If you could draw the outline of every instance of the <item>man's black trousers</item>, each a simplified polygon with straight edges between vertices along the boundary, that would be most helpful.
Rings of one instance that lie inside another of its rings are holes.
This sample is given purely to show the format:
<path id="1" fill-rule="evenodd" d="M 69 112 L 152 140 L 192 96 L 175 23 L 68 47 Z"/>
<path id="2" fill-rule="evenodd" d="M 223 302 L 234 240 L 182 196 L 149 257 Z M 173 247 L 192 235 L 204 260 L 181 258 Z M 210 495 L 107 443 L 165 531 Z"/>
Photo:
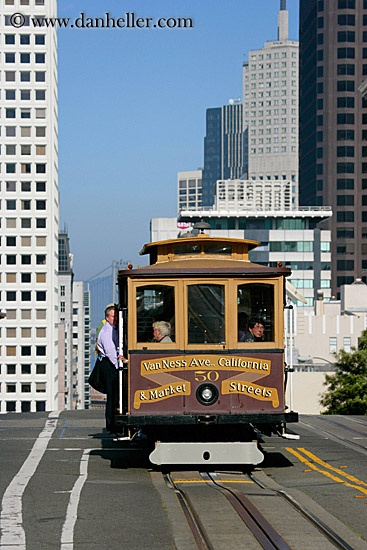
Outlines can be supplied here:
<path id="1" fill-rule="evenodd" d="M 106 410 L 105 409 L 106 427 L 107 431 L 112 432 L 114 431 L 113 421 L 113 417 L 114 413 L 118 407 L 119 392 L 118 389 L 118 371 L 111 362 L 108 358 L 104 357 L 101 361 L 101 366 L 103 373 L 107 397 Z"/>

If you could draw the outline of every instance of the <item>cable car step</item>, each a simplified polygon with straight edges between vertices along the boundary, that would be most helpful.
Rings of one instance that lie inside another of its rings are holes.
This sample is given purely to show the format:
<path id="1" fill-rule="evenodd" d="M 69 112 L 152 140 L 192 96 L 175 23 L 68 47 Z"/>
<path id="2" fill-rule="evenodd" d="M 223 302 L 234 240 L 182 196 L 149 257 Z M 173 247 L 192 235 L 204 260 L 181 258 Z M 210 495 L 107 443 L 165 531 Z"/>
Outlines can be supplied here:
<path id="1" fill-rule="evenodd" d="M 158 442 L 154 450 L 150 455 L 149 458 L 152 463 L 157 465 L 170 464 L 254 464 L 258 464 L 262 462 L 264 458 L 263 454 L 258 448 L 256 442 L 211 442 L 207 443 L 203 442 L 171 442 L 167 443 L 163 442 Z"/>

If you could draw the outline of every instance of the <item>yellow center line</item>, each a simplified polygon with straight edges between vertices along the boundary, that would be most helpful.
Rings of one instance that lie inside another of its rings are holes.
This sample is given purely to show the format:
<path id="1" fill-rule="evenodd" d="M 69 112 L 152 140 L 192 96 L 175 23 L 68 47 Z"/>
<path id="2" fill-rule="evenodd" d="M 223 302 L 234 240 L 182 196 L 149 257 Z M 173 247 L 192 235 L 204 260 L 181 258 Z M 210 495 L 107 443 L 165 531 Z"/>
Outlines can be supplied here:
<path id="1" fill-rule="evenodd" d="M 367 487 L 367 483 L 364 482 L 344 472 L 337 468 L 336 468 L 320 459 L 310 452 L 303 448 L 298 448 L 298 450 L 302 452 L 317 463 L 345 477 L 351 481 L 355 483 L 363 485 Z"/>
<path id="2" fill-rule="evenodd" d="M 291 448 L 286 448 L 286 450 L 295 456 L 302 462 L 307 465 L 314 470 L 337 482 L 356 489 L 367 495 L 367 489 L 365 489 L 349 483 L 344 480 L 337 477 L 326 471 L 323 471 L 303 457 L 303 456 L 296 451 Z"/>

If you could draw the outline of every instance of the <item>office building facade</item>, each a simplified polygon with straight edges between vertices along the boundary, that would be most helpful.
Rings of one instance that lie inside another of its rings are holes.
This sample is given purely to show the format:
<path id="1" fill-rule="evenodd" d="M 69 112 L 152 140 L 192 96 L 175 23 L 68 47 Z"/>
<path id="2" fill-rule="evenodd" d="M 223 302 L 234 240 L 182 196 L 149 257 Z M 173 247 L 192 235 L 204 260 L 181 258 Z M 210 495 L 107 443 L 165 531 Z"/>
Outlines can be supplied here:
<path id="1" fill-rule="evenodd" d="M 242 178 L 247 169 L 245 163 L 246 159 L 244 154 L 246 138 L 243 131 L 243 116 L 242 105 L 239 100 L 230 100 L 230 104 L 217 108 L 213 108 L 207 109 L 206 116 L 206 136 L 204 139 L 204 168 L 202 176 L 202 202 L 203 206 L 210 207 L 214 205 L 215 185 L 217 180 Z"/>
<path id="2" fill-rule="evenodd" d="M 328 223 L 332 237 L 332 294 L 338 298 L 341 285 L 352 283 L 357 277 L 367 282 L 367 103 L 358 89 L 367 75 L 367 0 L 309 0 L 300 4 L 300 204 L 331 205 L 334 215 Z"/>
<path id="3" fill-rule="evenodd" d="M 177 220 L 193 224 L 201 220 L 208 223 L 212 228 L 207 233 L 212 236 L 255 240 L 261 244 L 249 253 L 249 258 L 252 262 L 273 267 L 279 262 L 293 270 L 289 279 L 291 283 L 304 297 L 307 302 L 297 301 L 297 306 L 312 306 L 317 298 L 317 290 L 322 289 L 325 300 L 329 300 L 331 296 L 330 281 L 331 277 L 330 266 L 331 259 L 330 252 L 330 231 L 319 228 L 319 223 L 331 217 L 332 213 L 330 208 L 305 208 L 297 210 L 269 210 L 264 211 L 254 210 L 222 210 L 181 211 Z"/>
<path id="4" fill-rule="evenodd" d="M 58 242 L 59 224 L 57 86 L 57 33 L 55 28 L 34 28 L 30 19 L 33 15 L 57 16 L 56 0 L 22 2 L 7 0 L 1 2 L 0 25 L 1 54 L 0 59 L 1 81 L 1 148 L 0 201 L 1 310 L 6 312 L 6 318 L 2 321 L 0 341 L 1 364 L 0 385 L 1 412 L 40 411 L 57 409 L 59 404 L 58 365 Z M 16 10 L 25 14 L 25 25 L 20 28 L 12 27 L 10 17 Z"/>

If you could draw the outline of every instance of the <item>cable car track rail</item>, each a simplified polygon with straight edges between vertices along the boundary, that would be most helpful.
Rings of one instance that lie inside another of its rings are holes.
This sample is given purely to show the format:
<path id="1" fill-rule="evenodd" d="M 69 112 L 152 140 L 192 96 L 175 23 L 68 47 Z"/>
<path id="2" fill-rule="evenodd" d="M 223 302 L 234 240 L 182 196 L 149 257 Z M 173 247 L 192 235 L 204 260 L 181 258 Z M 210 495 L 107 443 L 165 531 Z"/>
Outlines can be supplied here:
<path id="1" fill-rule="evenodd" d="M 300 420 L 299 423 L 304 425 L 316 431 L 321 432 L 336 439 L 345 443 L 363 450 L 365 452 L 367 451 L 367 447 L 366 445 L 362 445 L 353 441 L 347 439 L 341 436 L 335 434 L 322 428 L 308 423 L 303 420 Z"/>
<path id="2" fill-rule="evenodd" d="M 208 473 L 200 473 L 201 477 L 205 480 L 217 490 L 221 492 L 227 499 L 236 511 L 242 520 L 250 530 L 262 547 L 266 550 L 291 550 L 288 545 L 266 519 L 256 507 L 244 494 L 237 490 L 224 486 L 222 482 L 217 481 Z"/>
<path id="3" fill-rule="evenodd" d="M 199 550 L 215 550 L 206 531 L 195 509 L 192 504 L 190 499 L 185 491 L 179 488 L 172 478 L 170 474 L 163 474 L 164 479 L 168 487 L 175 492 L 189 527 Z"/>
<path id="4" fill-rule="evenodd" d="M 344 430 L 363 437 L 367 438 L 367 434 L 366 432 L 364 433 L 359 431 L 352 428 L 350 428 L 340 423 L 323 416 L 320 416 L 319 419 L 324 422 L 335 426 L 344 429 Z"/>
<path id="5" fill-rule="evenodd" d="M 288 545 L 266 519 L 251 501 L 241 492 L 223 485 L 224 481 L 220 482 L 214 479 L 210 473 L 201 471 L 200 476 L 206 484 L 223 494 L 241 519 L 264 550 L 292 550 Z M 178 498 L 180 504 L 197 545 L 199 549 L 215 549 L 186 491 L 177 485 L 181 484 L 173 480 L 170 474 L 163 474 L 165 480 L 168 487 L 174 490 Z"/>
<path id="6" fill-rule="evenodd" d="M 284 490 L 270 489 L 263 483 L 250 473 L 249 475 L 250 479 L 260 487 L 267 490 L 273 491 L 284 499 L 304 517 L 308 520 L 338 549 L 343 550 L 355 550 L 349 544 L 340 537 L 322 521 L 318 518 Z"/>

